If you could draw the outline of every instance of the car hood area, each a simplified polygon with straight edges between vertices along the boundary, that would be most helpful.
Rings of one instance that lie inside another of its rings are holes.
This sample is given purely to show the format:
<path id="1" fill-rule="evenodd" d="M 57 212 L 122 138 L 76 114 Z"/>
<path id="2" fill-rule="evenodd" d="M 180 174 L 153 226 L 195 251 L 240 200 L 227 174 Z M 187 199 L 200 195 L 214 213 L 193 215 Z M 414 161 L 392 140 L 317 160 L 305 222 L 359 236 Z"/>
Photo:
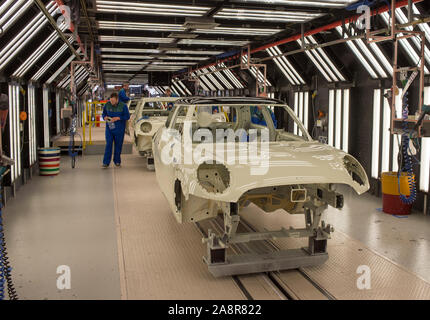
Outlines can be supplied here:
<path id="1" fill-rule="evenodd" d="M 253 150 L 249 143 L 233 143 L 224 145 L 224 156 L 220 155 L 221 148 L 217 149 L 215 143 L 212 152 L 209 148 L 201 152 L 204 156 L 199 163 L 189 164 L 175 164 L 178 178 L 182 181 L 182 187 L 186 198 L 189 193 L 199 197 L 221 201 L 237 202 L 244 193 L 250 190 L 264 187 L 288 185 L 327 184 L 341 184 L 350 185 L 359 195 L 369 190 L 369 181 L 364 169 L 355 158 L 341 150 L 316 142 L 290 142 L 280 141 L 278 142 L 270 142 L 265 150 L 258 144 Z M 199 168 L 209 170 L 212 166 L 217 166 L 218 170 L 223 177 L 226 188 L 220 192 L 210 192 L 203 187 L 201 172 L 199 177 Z M 203 144 L 193 145 L 193 151 L 194 155 L 202 150 Z M 231 156 L 233 149 L 236 155 L 234 161 L 227 161 L 227 151 Z"/>

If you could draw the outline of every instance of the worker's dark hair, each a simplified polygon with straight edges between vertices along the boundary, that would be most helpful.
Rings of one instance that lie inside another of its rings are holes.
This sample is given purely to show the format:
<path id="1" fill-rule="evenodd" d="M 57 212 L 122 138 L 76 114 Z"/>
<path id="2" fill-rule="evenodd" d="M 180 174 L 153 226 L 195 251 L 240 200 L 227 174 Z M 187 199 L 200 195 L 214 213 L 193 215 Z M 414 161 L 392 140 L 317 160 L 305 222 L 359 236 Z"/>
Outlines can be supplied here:
<path id="1" fill-rule="evenodd" d="M 114 92 L 113 92 L 110 97 L 111 98 L 118 98 L 118 93 Z"/>

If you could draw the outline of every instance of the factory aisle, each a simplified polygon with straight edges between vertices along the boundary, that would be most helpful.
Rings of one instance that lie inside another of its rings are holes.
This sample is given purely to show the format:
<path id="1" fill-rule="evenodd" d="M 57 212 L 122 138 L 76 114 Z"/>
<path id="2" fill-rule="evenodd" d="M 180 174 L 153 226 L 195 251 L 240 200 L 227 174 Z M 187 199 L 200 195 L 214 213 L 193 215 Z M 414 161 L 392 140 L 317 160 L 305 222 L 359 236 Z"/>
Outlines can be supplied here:
<path id="1" fill-rule="evenodd" d="M 36 176 L 18 191 L 17 198 L 9 201 L 5 210 L 5 228 L 14 281 L 20 299 L 120 299 L 120 281 L 118 269 L 117 237 L 115 228 L 112 174 L 100 169 L 100 156 L 77 158 L 77 169 L 71 170 L 69 157 L 62 157 L 60 176 L 54 177 L 44 177 Z M 69 266 L 71 273 L 71 290 L 57 290 L 57 266 Z"/>
<path id="2" fill-rule="evenodd" d="M 365 194 L 358 197 L 352 189 L 346 188 L 341 190 L 345 200 L 345 207 L 341 210 L 330 207 L 326 213 L 326 221 L 334 226 L 338 230 L 359 241 L 376 252 L 397 264 L 401 265 L 410 271 L 416 274 L 430 283 L 430 216 L 423 215 L 422 212 L 413 212 L 408 216 L 393 216 L 382 212 L 382 200 L 369 194 Z"/>
<path id="3" fill-rule="evenodd" d="M 205 246 L 201 243 L 202 236 L 193 224 L 178 224 L 157 184 L 155 172 L 146 170 L 146 163 L 143 158 L 137 155 L 125 155 L 123 159 L 123 167 L 119 169 L 111 169 L 114 175 L 115 195 L 120 251 L 121 294 L 123 299 L 163 299 L 176 300 L 198 299 L 218 300 L 245 299 L 244 295 L 231 278 L 216 279 L 208 272 L 206 264 L 201 260 L 205 252 Z"/>

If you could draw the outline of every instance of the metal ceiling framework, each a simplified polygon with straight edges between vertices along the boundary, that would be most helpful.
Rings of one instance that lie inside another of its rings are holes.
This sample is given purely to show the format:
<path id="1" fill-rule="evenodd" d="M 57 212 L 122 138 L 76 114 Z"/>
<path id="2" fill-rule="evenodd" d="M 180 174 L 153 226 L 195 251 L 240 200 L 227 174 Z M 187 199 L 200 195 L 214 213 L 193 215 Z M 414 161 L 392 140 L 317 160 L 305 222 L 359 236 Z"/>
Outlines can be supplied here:
<path id="1" fill-rule="evenodd" d="M 355 39 L 346 43 L 351 50 L 362 65 L 367 71 L 371 77 L 375 79 L 392 77 L 393 71 L 392 64 L 383 52 L 379 44 L 372 42 L 368 43 L 361 39 Z M 400 40 L 405 53 L 413 63 L 418 64 L 419 60 L 419 52 L 421 49 L 421 44 L 416 37 L 409 39 L 404 39 Z M 341 26 L 336 27 L 337 34 L 346 39 L 354 35 L 356 28 L 350 24 L 345 24 L 345 31 Z M 396 18 L 398 22 L 405 25 L 408 21 L 407 16 L 404 12 L 405 8 L 398 8 L 396 11 Z M 430 40 L 430 27 L 425 23 L 417 25 L 426 34 L 426 38 Z M 379 15 L 387 26 L 388 26 L 390 19 L 388 12 L 384 12 Z M 426 45 L 425 50 L 425 56 L 427 65 L 430 65 L 430 51 Z M 412 3 L 413 13 L 417 15 L 422 15 L 414 3 L 413 5 Z M 405 28 L 410 31 L 414 28 L 410 26 Z M 424 73 L 429 74 L 427 66 Z M 416 49 L 412 48 L 415 47 L 410 43 L 414 44 Z"/>
<path id="2" fill-rule="evenodd" d="M 341 10 L 356 0 L 306 1 L 250 1 L 228 0 L 221 1 L 205 0 L 186 1 L 182 0 L 169 1 L 165 0 L 155 1 L 116 1 L 94 0 L 92 9 L 88 6 L 89 17 L 96 26 L 97 31 L 95 36 L 100 44 L 104 72 L 108 74 L 107 81 L 115 73 L 130 73 L 130 79 L 142 73 L 162 71 L 177 72 L 188 69 L 190 60 L 194 65 L 208 59 L 213 59 L 225 52 L 227 48 L 237 50 L 253 41 L 264 42 L 285 31 L 288 27 L 322 18 L 335 10 Z M 241 81 L 231 72 L 213 70 L 212 66 L 208 66 L 207 71 L 216 73 L 201 81 L 209 91 L 223 90 L 243 87 Z M 206 20 L 214 24 L 210 27 L 186 24 L 189 18 L 198 18 L 204 25 Z M 159 49 L 159 44 L 174 45 L 179 49 Z M 156 65 L 160 62 L 172 61 L 168 68 Z M 81 23 L 80 30 L 88 30 L 87 23 Z M 124 63 L 132 60 L 136 63 Z M 198 56 L 201 59 L 191 59 Z M 112 67 L 116 64 L 122 67 Z M 298 82 L 303 83 L 296 77 Z M 233 75 L 233 80 L 229 78 Z"/>
<path id="3" fill-rule="evenodd" d="M 237 59 L 238 55 L 225 59 L 221 59 L 226 47 L 238 50 L 245 45 L 252 42 L 263 42 L 272 38 L 276 39 L 290 26 L 295 26 L 323 17 L 334 9 L 342 9 L 354 1 L 330 0 L 332 1 L 275 0 L 268 2 L 264 0 L 227 0 L 223 1 L 195 0 L 191 6 L 189 1 L 182 0 L 170 1 L 115 1 L 93 0 L 93 7 L 89 4 L 85 11 L 86 19 L 79 27 L 97 40 L 100 45 L 102 67 L 108 83 L 128 80 L 127 75 L 138 80 L 148 79 L 143 75 L 149 72 L 180 72 L 209 59 L 220 58 L 217 62 L 194 69 L 194 77 L 202 77 L 200 82 L 206 91 L 212 91 L 240 89 L 244 87 L 242 81 L 225 63 Z M 303 38 L 299 35 L 287 38 L 252 50 L 251 53 L 265 51 L 282 73 L 292 85 L 302 85 L 306 82 L 284 53 L 280 45 L 295 41 L 301 46 L 314 47 L 303 51 L 328 82 L 346 81 L 345 77 L 313 35 L 322 31 L 335 29 L 342 38 L 341 22 L 337 22 L 306 32 Z M 368 44 L 359 38 L 346 42 L 373 78 L 390 77 L 392 66 L 377 44 Z M 17 54 L 47 23 L 49 19 L 39 10 L 33 19 L 20 30 L 14 39 L 1 49 L 0 70 L 11 64 Z M 7 0 L 0 7 L 0 25 L 4 31 L 8 29 L 24 14 L 41 1 Z M 19 78 L 25 77 L 57 41 L 60 36 L 54 31 L 14 70 L 12 76 Z M 67 48 L 64 43 L 30 79 L 35 82 L 44 77 L 59 60 L 66 61 L 60 68 L 65 69 L 70 59 L 64 56 Z M 189 28 L 186 23 L 188 17 L 211 18 L 215 25 L 209 29 L 202 27 Z M 416 39 L 404 39 L 403 48 L 413 61 L 417 59 L 412 52 L 419 44 Z M 46 1 L 46 10 L 53 16 L 59 13 L 57 9 L 58 1 Z M 396 17 L 402 24 L 407 17 L 402 9 L 396 9 Z M 420 24 L 419 28 L 426 33 L 426 37 L 430 41 L 430 27 L 426 24 Z M 372 13 L 379 14 L 384 21 L 389 16 L 384 7 Z M 175 44 L 179 48 L 170 50 L 158 48 L 159 44 Z M 253 77 L 261 80 L 257 70 L 250 68 L 250 72 Z M 426 63 L 430 66 L 430 50 L 426 48 Z M 193 35 L 189 38 L 175 37 L 176 33 Z M 407 5 L 408 0 L 399 2 L 399 7 Z M 413 4 L 415 14 L 420 15 L 418 8 Z M 346 21 L 354 22 L 357 17 L 353 17 Z M 266 79 L 266 85 L 271 86 L 270 80 Z M 73 42 L 69 36 L 67 46 Z M 56 78 L 62 73 L 55 72 Z M 50 77 L 49 83 L 56 81 Z M 413 0 L 414 4 L 422 0 Z M 64 26 L 59 29 L 64 32 Z M 426 67 L 426 74 L 430 73 Z"/>
<path id="4" fill-rule="evenodd" d="M 337 71 L 327 55 L 324 56 L 322 47 L 338 44 L 343 40 L 352 50 L 370 73 L 373 78 L 383 78 L 388 76 L 380 64 L 381 63 L 387 71 L 391 71 L 388 61 L 377 44 L 365 44 L 364 41 L 357 41 L 357 44 L 364 53 L 369 56 L 367 57 L 374 65 L 379 74 L 375 72 L 361 53 L 353 42 L 364 37 L 364 36 L 347 37 L 345 34 L 343 39 L 322 44 L 318 44 L 313 37 L 318 33 L 335 30 L 342 36 L 342 26 L 355 23 L 358 19 L 360 15 L 356 15 L 342 20 L 336 21 L 327 25 L 320 27 L 283 39 L 252 49 L 249 53 L 254 54 L 271 49 L 268 57 L 255 60 L 260 63 L 271 60 L 276 60 L 291 55 L 304 52 L 322 74 L 328 82 L 345 81 L 345 77 Z M 302 48 L 292 51 L 288 51 L 281 54 L 274 55 L 273 48 L 296 41 Z M 413 4 L 414 13 L 418 15 L 420 14 L 415 4 L 424 0 L 404 0 L 396 3 L 397 8 L 396 13 L 402 10 L 401 8 L 407 6 L 409 1 Z M 224 62 L 230 62 L 239 59 L 243 52 L 223 59 L 216 63 L 212 63 L 201 67 L 197 67 L 194 71 Z M 403 46 L 407 54 L 411 55 L 415 63 L 419 59 L 408 40 L 404 39 Z M 372 11 L 370 15 L 381 15 L 381 18 L 388 17 L 389 6 L 384 6 Z M 426 32 L 426 38 L 430 40 L 430 33 L 427 35 L 430 29 L 427 23 L 423 22 L 417 25 L 422 31 Z M 315 54 L 318 52 L 321 54 L 320 59 L 325 56 L 325 66 Z M 419 44 L 416 39 L 413 41 L 418 48 Z M 228 68 L 235 68 L 240 65 L 236 64 Z M 430 58 L 430 51 L 427 51 L 427 58 Z M 302 39 L 306 40 L 304 46 L 301 42 Z M 374 55 L 378 56 L 379 62 L 375 59 Z M 333 73 L 336 73 L 337 77 L 333 77 Z M 402 21 L 401 16 L 398 20 Z M 428 72 L 426 67 L 426 74 Z"/>

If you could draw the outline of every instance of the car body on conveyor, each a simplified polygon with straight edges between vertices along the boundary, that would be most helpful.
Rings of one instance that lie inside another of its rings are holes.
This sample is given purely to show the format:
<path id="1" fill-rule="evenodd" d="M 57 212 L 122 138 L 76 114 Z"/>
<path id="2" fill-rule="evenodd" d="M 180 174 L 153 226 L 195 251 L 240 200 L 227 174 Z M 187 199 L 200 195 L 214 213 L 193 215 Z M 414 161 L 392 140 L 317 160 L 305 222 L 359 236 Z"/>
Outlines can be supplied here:
<path id="1" fill-rule="evenodd" d="M 132 126 L 134 130 L 134 142 L 138 152 L 142 156 L 147 157 L 148 165 L 149 170 L 153 168 L 152 157 L 152 137 L 165 123 L 170 112 L 169 108 L 173 107 L 174 102 L 180 98 L 176 97 L 153 97 L 151 98 L 142 98 L 137 105 L 134 113 L 132 117 Z"/>
<path id="2" fill-rule="evenodd" d="M 143 99 L 131 99 L 127 104 L 129 111 L 130 115 L 133 115 L 135 112 L 137 107 L 141 101 Z"/>
<path id="3" fill-rule="evenodd" d="M 369 189 L 369 182 L 364 169 L 356 159 L 345 152 L 313 140 L 293 111 L 282 101 L 264 98 L 232 97 L 226 98 L 196 98 L 177 101 L 174 109 L 166 122 L 153 138 L 153 150 L 157 180 L 178 223 L 196 222 L 223 214 L 225 227 L 224 234 L 208 233 L 208 253 L 206 260 L 212 273 L 216 276 L 249 272 L 252 268 L 243 266 L 243 261 L 237 265 L 231 263 L 223 269 L 220 265 L 226 265 L 227 260 L 225 251 L 229 243 L 268 239 L 276 237 L 309 237 L 309 247 L 296 258 L 296 263 L 291 263 L 291 259 L 280 258 L 272 264 L 272 268 L 289 268 L 322 263 L 326 254 L 326 242 L 333 228 L 321 220 L 321 214 L 329 205 L 341 209 L 343 205 L 343 196 L 335 191 L 334 186 L 338 184 L 349 185 L 360 195 Z M 244 237 L 236 233 L 239 220 L 239 210 L 252 203 L 267 213 L 280 209 L 291 214 L 305 214 L 306 227 L 302 229 L 278 230 Z M 275 114 L 283 121 L 276 121 Z M 284 265 L 279 259 L 284 259 Z"/>

